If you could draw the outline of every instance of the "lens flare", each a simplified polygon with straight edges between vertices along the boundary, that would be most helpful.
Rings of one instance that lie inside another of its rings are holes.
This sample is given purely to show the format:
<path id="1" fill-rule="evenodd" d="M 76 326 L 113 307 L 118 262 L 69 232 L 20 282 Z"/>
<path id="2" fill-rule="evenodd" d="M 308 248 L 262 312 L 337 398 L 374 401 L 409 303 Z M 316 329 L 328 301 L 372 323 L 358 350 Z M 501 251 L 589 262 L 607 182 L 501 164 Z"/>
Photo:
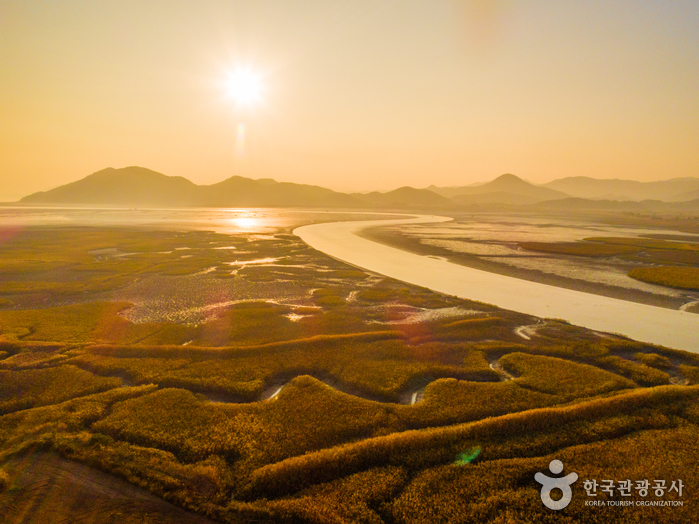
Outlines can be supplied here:
<path id="1" fill-rule="evenodd" d="M 17 235 L 20 231 L 20 227 L 14 227 L 10 226 L 8 227 L 0 227 L 0 246 L 4 243 L 8 242 Z"/>
<path id="2" fill-rule="evenodd" d="M 460 465 L 466 465 L 472 463 L 479 455 L 481 451 L 480 445 L 466 450 L 459 454 L 456 459 L 455 464 Z"/>
<path id="3" fill-rule="evenodd" d="M 245 150 L 245 141 L 246 131 L 244 123 L 239 123 L 237 128 L 235 146 L 235 155 L 240 158 L 242 158 L 244 154 Z"/>

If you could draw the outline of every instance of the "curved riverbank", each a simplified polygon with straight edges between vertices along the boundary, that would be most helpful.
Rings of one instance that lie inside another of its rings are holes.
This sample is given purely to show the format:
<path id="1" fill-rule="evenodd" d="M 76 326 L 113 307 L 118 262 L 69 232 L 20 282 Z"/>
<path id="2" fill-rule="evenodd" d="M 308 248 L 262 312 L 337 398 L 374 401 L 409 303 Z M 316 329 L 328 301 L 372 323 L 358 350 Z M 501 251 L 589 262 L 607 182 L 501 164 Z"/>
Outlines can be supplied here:
<path id="1" fill-rule="evenodd" d="M 310 246 L 328 255 L 358 267 L 412 284 L 428 288 L 435 291 L 495 305 L 499 307 L 545 318 L 559 318 L 581 326 L 600 331 L 620 334 L 641 341 L 699 353 L 699 316 L 685 311 L 673 310 L 611 298 L 519 279 L 454 264 L 447 261 L 411 253 L 358 236 L 358 231 L 375 226 L 446 222 L 452 218 L 433 216 L 412 216 L 404 219 L 325 223 L 299 227 L 293 232 Z"/>
<path id="2" fill-rule="evenodd" d="M 360 235 L 375 242 L 420 255 L 444 259 L 456 264 L 481 270 L 567 289 L 665 308 L 686 310 L 692 312 L 699 312 L 691 292 L 655 286 L 659 292 L 595 281 L 584 276 L 586 267 L 593 261 L 570 255 L 555 255 L 556 259 L 563 263 L 582 264 L 580 273 L 575 278 L 556 273 L 553 267 L 546 268 L 546 263 L 550 256 L 541 256 L 542 266 L 535 269 L 531 267 L 527 268 L 515 264 L 503 263 L 504 258 L 523 258 L 534 262 L 540 255 L 514 256 L 503 256 L 477 255 L 423 243 L 421 238 L 405 234 L 399 231 L 392 231 L 388 228 L 376 227 L 361 230 Z"/>

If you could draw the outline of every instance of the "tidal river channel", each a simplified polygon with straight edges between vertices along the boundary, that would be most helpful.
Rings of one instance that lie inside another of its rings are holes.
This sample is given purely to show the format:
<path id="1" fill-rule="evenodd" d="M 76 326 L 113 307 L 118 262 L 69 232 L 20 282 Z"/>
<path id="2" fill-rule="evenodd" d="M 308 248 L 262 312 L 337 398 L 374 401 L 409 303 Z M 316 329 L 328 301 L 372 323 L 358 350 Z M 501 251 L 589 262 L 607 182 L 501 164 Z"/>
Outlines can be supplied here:
<path id="1" fill-rule="evenodd" d="M 636 340 L 699 353 L 699 314 L 642 304 L 524 280 L 454 264 L 444 260 L 411 253 L 375 242 L 357 235 L 360 230 L 383 225 L 423 224 L 450 221 L 450 218 L 435 216 L 414 216 L 403 219 L 337 222 L 308 225 L 295 229 L 294 233 L 310 246 L 331 256 L 355 266 L 412 284 L 459 297 L 491 304 L 507 309 L 546 318 L 562 319 L 574 324 L 603 332 L 620 334 Z"/>

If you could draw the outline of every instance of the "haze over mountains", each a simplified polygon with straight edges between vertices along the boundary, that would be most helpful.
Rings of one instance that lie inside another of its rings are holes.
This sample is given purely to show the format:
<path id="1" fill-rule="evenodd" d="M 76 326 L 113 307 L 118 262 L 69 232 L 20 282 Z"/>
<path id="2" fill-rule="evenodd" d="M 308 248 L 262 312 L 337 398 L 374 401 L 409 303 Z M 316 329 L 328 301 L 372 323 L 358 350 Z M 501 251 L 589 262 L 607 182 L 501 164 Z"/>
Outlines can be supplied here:
<path id="1" fill-rule="evenodd" d="M 406 186 L 387 192 L 374 192 L 366 194 L 354 194 L 353 196 L 366 205 L 381 207 L 442 207 L 454 204 L 451 200 L 427 189 L 418 189 Z"/>
<path id="2" fill-rule="evenodd" d="M 345 194 L 317 186 L 280 182 L 270 179 L 252 179 L 235 176 L 213 185 L 197 185 L 182 177 L 171 177 L 145 168 L 133 166 L 119 169 L 106 168 L 77 181 L 43 192 L 34 193 L 20 200 L 20 204 L 61 204 L 99 206 L 149 207 L 322 207 L 345 208 L 465 208 L 481 205 L 526 205 L 546 209 L 605 209 L 628 210 L 656 208 L 667 209 L 699 209 L 699 178 L 678 178 L 665 181 L 645 183 L 625 180 L 600 180 L 587 177 L 569 177 L 538 186 L 511 174 L 504 174 L 488 183 L 457 187 L 430 187 L 423 189 L 404 187 L 387 192 Z"/>
<path id="3" fill-rule="evenodd" d="M 688 201 L 699 198 L 699 178 L 687 177 L 654 182 L 641 182 L 629 180 L 612 179 L 604 180 L 581 176 L 579 177 L 570 177 L 552 181 L 543 186 L 560 191 L 576 197 L 593 199 L 624 200 L 640 201 L 645 200 L 658 200 L 672 202 Z"/>
<path id="4" fill-rule="evenodd" d="M 490 182 L 474 186 L 440 188 L 432 185 L 428 189 L 445 197 L 450 198 L 458 204 L 488 203 L 531 204 L 542 201 L 565 198 L 571 195 L 563 192 L 529 183 L 512 174 L 504 174 Z"/>

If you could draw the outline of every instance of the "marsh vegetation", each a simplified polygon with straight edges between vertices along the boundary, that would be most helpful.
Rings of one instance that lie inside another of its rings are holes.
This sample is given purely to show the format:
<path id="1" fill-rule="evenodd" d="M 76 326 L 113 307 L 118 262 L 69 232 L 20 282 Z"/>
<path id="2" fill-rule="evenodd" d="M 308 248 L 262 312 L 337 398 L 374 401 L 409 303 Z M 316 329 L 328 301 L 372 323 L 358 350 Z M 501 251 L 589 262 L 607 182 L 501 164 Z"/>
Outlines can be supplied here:
<path id="1" fill-rule="evenodd" d="M 642 264 L 647 267 L 634 267 L 627 273 L 630 277 L 645 282 L 675 288 L 699 291 L 699 243 L 663 239 L 612 237 L 590 237 L 580 242 L 566 243 L 541 243 L 527 242 L 519 244 L 523 249 L 568 255 L 592 257 L 616 257 L 629 262 Z"/>
<path id="2" fill-rule="evenodd" d="M 19 461 L 45 451 L 112 474 L 173 503 L 219 522 L 506 522 L 548 522 L 532 476 L 557 457 L 591 478 L 682 478 L 687 486 L 698 484 L 699 356 L 598 333 L 549 318 L 523 338 L 517 328 L 537 324 L 536 318 L 436 293 L 358 270 L 312 250 L 287 232 L 230 235 L 94 228 L 28 228 L 4 233 L 0 254 L 0 484 L 10 487 L 0 499 L 6 505 L 19 493 Z M 575 497 L 567 513 L 570 522 L 610 522 L 609 516 L 592 516 Z M 684 507 L 672 512 L 674 521 L 688 520 L 698 499 L 688 488 Z M 479 447 L 482 451 L 471 464 L 454 464 L 461 452 Z M 619 509 L 613 518 L 622 523 L 635 515 Z M 649 522 L 660 516 L 659 509 L 642 510 Z"/>

